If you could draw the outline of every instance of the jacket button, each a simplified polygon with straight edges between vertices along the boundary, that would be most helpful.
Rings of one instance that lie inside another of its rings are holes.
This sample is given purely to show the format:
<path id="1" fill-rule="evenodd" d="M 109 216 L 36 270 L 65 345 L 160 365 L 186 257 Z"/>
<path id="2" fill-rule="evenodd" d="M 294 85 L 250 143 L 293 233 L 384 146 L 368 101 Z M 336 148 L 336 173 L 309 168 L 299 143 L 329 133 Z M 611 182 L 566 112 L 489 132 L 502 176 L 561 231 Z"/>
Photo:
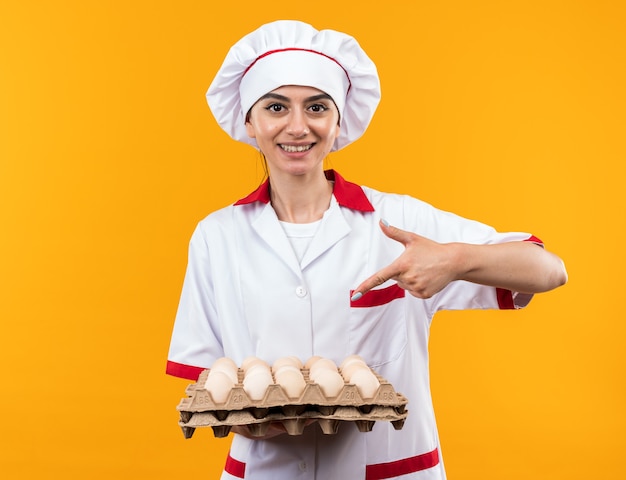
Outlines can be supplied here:
<path id="1" fill-rule="evenodd" d="M 295 290 L 296 295 L 301 298 L 305 297 L 307 295 L 307 291 L 305 287 L 301 286 L 297 286 Z"/>

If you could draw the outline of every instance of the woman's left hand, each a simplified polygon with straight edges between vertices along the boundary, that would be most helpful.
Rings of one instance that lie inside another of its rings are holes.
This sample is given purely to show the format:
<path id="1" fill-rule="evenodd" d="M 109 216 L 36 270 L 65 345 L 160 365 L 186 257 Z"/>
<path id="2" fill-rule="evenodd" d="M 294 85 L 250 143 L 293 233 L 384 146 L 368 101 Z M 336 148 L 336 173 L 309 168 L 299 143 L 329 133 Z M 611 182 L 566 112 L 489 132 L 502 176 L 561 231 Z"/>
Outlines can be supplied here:
<path id="1" fill-rule="evenodd" d="M 455 250 L 452 244 L 441 244 L 414 233 L 390 226 L 381 221 L 380 226 L 386 236 L 403 244 L 406 249 L 396 260 L 386 267 L 380 270 L 360 284 L 354 291 L 353 300 L 359 299 L 358 292 L 362 295 L 371 289 L 380 285 L 391 279 L 395 280 L 400 287 L 406 290 L 415 297 L 424 299 L 429 298 L 440 291 L 452 281 L 457 279 L 457 275 L 455 259 Z"/>
<path id="2" fill-rule="evenodd" d="M 566 283 L 568 278 L 563 262 L 559 257 L 530 241 L 515 241 L 496 244 L 481 245 L 461 243 L 453 243 L 441 244 L 416 234 L 387 225 L 381 221 L 381 228 L 388 237 L 405 245 L 405 250 L 396 260 L 361 283 L 354 291 L 352 301 L 357 300 L 369 290 L 382 284 L 391 279 L 395 280 L 399 286 L 415 297 L 425 299 L 433 296 L 453 281 L 460 280 L 531 294 L 548 291 Z"/>

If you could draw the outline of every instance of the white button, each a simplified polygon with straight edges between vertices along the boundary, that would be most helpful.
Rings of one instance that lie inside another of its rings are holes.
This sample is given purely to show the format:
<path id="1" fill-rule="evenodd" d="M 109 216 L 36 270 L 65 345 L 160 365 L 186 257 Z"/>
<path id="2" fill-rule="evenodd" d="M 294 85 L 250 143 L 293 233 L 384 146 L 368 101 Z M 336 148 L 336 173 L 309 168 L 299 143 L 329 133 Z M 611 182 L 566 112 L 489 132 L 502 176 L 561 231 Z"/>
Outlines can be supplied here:
<path id="1" fill-rule="evenodd" d="M 307 292 L 306 288 L 302 286 L 298 286 L 295 290 L 296 295 L 301 298 L 306 296 L 307 294 Z"/>
<path id="2" fill-rule="evenodd" d="M 306 462 L 303 461 L 299 463 L 299 467 L 300 471 L 305 472 L 307 470 L 307 466 Z"/>

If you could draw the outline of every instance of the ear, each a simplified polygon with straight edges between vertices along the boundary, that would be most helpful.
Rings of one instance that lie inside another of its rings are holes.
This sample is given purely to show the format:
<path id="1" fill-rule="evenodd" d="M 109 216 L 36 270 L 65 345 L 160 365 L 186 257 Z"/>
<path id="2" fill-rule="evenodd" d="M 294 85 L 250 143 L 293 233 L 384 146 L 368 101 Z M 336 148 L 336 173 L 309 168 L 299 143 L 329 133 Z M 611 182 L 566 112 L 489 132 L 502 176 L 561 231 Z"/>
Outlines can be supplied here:
<path id="1" fill-rule="evenodd" d="M 335 129 L 335 140 L 337 139 L 340 134 L 340 127 L 338 122 Z"/>
<path id="2" fill-rule="evenodd" d="M 250 121 L 251 120 L 247 119 L 245 124 L 246 130 L 247 135 L 251 138 L 256 138 L 256 132 L 254 127 Z"/>
<path id="3" fill-rule="evenodd" d="M 340 124 L 341 126 L 341 116 L 337 109 L 337 116 L 338 114 L 335 130 L 335 140 L 337 139 L 340 134 L 341 129 Z M 335 108 L 336 110 L 336 106 L 335 104 Z"/>

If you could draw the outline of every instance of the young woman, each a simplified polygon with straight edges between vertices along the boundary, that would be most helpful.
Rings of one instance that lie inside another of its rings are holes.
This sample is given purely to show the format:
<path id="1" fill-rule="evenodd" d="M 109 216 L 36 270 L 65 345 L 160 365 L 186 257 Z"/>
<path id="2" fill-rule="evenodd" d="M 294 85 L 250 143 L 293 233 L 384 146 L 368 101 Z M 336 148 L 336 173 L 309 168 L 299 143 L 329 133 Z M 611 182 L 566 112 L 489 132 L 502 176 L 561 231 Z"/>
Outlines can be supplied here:
<path id="1" fill-rule="evenodd" d="M 270 364 L 280 357 L 295 355 L 304 361 L 316 354 L 339 362 L 350 354 L 358 354 L 410 400 L 410 413 L 401 431 L 381 421 L 367 434 L 345 425 L 334 435 L 325 435 L 313 424 L 300 436 L 288 436 L 277 425 L 263 438 L 250 437 L 243 428 L 236 430 L 222 479 L 375 479 L 391 478 L 440 480 L 445 478 L 430 393 L 428 366 L 428 333 L 433 315 L 441 309 L 522 308 L 537 294 L 565 284 L 567 276 L 561 259 L 545 250 L 537 238 L 524 232 L 500 233 L 486 225 L 439 210 L 419 200 L 407 196 L 385 193 L 346 181 L 335 171 L 323 171 L 323 161 L 330 151 L 342 148 L 360 137 L 369 124 L 381 95 L 375 66 L 352 37 L 331 30 L 319 31 L 299 21 L 279 21 L 262 26 L 233 45 L 208 91 L 208 102 L 218 122 L 235 139 L 258 147 L 266 160 L 270 178 L 250 195 L 200 221 L 190 241 L 189 261 L 169 352 L 167 373 L 194 380 L 219 357 L 231 357 L 239 366 L 247 357 L 258 356 Z"/>

